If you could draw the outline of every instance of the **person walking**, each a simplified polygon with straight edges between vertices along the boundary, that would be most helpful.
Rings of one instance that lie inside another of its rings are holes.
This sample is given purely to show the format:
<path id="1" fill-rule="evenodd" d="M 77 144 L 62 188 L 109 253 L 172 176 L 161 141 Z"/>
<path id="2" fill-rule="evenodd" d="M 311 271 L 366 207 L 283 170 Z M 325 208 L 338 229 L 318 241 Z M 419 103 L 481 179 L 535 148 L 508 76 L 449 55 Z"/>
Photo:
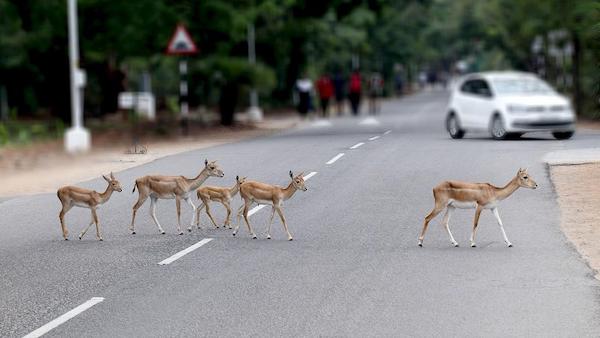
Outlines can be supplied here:
<path id="1" fill-rule="evenodd" d="M 344 111 L 343 105 L 344 107 L 345 91 L 345 81 L 344 77 L 340 71 L 338 70 L 334 76 L 333 81 L 337 109 L 337 113 L 339 116 L 343 115 Z"/>
<path id="2" fill-rule="evenodd" d="M 323 74 L 317 82 L 317 88 L 320 100 L 320 104 L 322 115 L 322 117 L 327 117 L 329 102 L 334 93 L 334 87 L 332 81 L 327 74 Z"/>
<path id="3" fill-rule="evenodd" d="M 369 102 L 369 115 L 375 115 L 380 111 L 379 99 L 383 94 L 384 81 L 381 75 L 377 72 L 373 72 L 370 77 L 368 82 Z"/>
<path id="4" fill-rule="evenodd" d="M 358 116 L 360 111 L 360 105 L 362 90 L 362 81 L 360 73 L 357 69 L 352 74 L 350 78 L 349 89 L 349 95 L 348 95 L 350 102 L 353 116 Z"/>
<path id="5" fill-rule="evenodd" d="M 301 117 L 306 118 L 308 114 L 312 107 L 311 97 L 311 93 L 313 89 L 313 84 L 311 80 L 307 77 L 303 77 L 296 81 L 296 90 L 298 94 L 298 104 L 297 108 L 299 113 Z"/>

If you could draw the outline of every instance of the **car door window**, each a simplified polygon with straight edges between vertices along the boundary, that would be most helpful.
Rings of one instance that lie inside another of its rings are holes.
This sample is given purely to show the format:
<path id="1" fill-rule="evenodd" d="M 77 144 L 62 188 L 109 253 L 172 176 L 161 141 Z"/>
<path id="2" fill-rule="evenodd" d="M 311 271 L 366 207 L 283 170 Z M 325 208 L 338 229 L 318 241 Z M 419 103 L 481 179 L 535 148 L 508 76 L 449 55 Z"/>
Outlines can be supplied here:
<path id="1" fill-rule="evenodd" d="M 490 88 L 486 81 L 481 79 L 477 80 L 473 80 L 471 85 L 472 89 L 472 93 L 478 96 L 487 98 L 492 97 L 492 93 Z"/>

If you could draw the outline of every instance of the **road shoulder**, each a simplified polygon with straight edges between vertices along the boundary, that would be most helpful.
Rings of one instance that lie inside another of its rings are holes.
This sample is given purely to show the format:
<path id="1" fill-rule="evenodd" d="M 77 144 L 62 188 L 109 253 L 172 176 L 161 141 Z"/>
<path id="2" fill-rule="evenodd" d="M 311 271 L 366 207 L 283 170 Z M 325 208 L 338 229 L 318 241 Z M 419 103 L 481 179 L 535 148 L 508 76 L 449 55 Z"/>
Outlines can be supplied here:
<path id="1" fill-rule="evenodd" d="M 548 164 L 551 177 L 558 199 L 561 215 L 561 227 L 567 238 L 575 247 L 580 254 L 594 271 L 596 279 L 600 279 L 600 191 L 598 184 L 600 181 L 600 149 L 581 149 L 579 150 L 564 150 L 548 154 L 545 159 Z"/>

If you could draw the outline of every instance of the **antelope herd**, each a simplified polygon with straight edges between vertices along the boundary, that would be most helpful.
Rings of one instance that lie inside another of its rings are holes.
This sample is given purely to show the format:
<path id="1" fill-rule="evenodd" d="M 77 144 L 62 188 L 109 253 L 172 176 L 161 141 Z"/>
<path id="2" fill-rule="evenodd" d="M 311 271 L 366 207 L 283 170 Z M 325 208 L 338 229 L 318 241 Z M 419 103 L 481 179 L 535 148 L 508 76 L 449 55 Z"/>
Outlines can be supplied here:
<path id="1" fill-rule="evenodd" d="M 131 223 L 129 229 L 132 234 L 136 234 L 134 224 L 137 211 L 149 197 L 151 202 L 150 207 L 150 215 L 161 234 L 166 234 L 156 216 L 156 204 L 159 199 L 175 199 L 177 216 L 177 232 L 182 236 L 181 223 L 181 204 L 182 200 L 190 205 L 193 211 L 188 231 L 192 231 L 193 224 L 200 230 L 200 211 L 204 209 L 214 227 L 220 228 L 210 211 L 210 201 L 221 203 L 228 212 L 222 227 L 231 229 L 232 200 L 239 193 L 243 203 L 237 212 L 237 223 L 232 234 L 236 236 L 240 226 L 240 218 L 243 217 L 249 233 L 253 239 L 257 238 L 248 219 L 250 208 L 253 204 L 271 206 L 271 214 L 267 230 L 267 239 L 271 239 L 271 228 L 276 211 L 279 216 L 289 241 L 293 239 L 282 210 L 283 202 L 291 198 L 298 190 L 307 191 L 303 173 L 295 175 L 289 170 L 290 183 L 285 187 L 248 180 L 244 177 L 236 176 L 236 182 L 232 187 L 200 186 L 210 177 L 224 177 L 224 173 L 214 161 L 205 160 L 204 167 L 196 177 L 149 175 L 136 179 L 132 192 L 138 191 L 138 200 L 133 206 Z M 446 210 L 442 223 L 448 233 L 452 246 L 459 247 L 458 242 L 454 238 L 449 226 L 450 217 L 455 209 L 475 209 L 475 215 L 470 239 L 471 247 L 476 247 L 475 236 L 481 212 L 485 209 L 490 209 L 497 221 L 506 245 L 512 247 L 511 243 L 508 239 L 498 212 L 498 203 L 511 195 L 520 187 L 536 189 L 538 184 L 531 178 L 526 169 L 519 169 L 515 177 L 503 187 L 497 187 L 487 183 L 472 183 L 457 181 L 446 181 L 433 188 L 435 207 L 426 217 L 418 241 L 418 246 L 422 247 L 425 234 L 430 221 L 442 211 Z M 57 195 L 62 205 L 59 217 L 63 238 L 68 241 L 68 232 L 64 219 L 65 214 L 74 206 L 91 209 L 91 222 L 77 237 L 81 240 L 93 223 L 96 225 L 96 236 L 99 241 L 103 240 L 96 210 L 109 200 L 114 191 L 122 192 L 120 183 L 111 172 L 109 176 L 102 176 L 108 185 L 103 193 L 72 186 L 66 186 L 59 189 Z M 194 190 L 201 203 L 197 208 L 191 200 L 191 194 Z"/>

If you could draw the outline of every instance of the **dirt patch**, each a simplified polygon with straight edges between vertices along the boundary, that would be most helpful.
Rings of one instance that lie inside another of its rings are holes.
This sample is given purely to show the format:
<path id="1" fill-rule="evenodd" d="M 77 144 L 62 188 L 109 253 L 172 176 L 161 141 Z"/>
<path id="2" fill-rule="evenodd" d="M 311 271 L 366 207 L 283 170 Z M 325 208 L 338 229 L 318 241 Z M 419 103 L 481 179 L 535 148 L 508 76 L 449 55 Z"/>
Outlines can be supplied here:
<path id="1" fill-rule="evenodd" d="M 130 154 L 131 147 L 130 136 L 125 138 L 118 136 L 112 131 L 93 135 L 93 151 L 83 155 L 73 156 L 64 152 L 61 140 L 35 144 L 24 147 L 6 147 L 0 149 L 0 201 L 6 197 L 51 192 L 62 186 L 96 178 L 111 171 L 116 172 L 146 163 L 162 157 L 187 151 L 205 148 L 271 134 L 278 131 L 294 127 L 300 123 L 299 119 L 294 115 L 272 119 L 267 119 L 259 124 L 229 128 L 223 127 L 215 127 L 193 130 L 190 134 L 196 136 L 181 137 L 153 138 L 143 137 L 139 140 L 148 150 L 143 154 Z"/>
<path id="2" fill-rule="evenodd" d="M 561 213 L 561 226 L 568 239 L 573 243 L 582 256 L 596 273 L 596 278 L 600 279 L 600 188 L 598 184 L 600 180 L 600 163 L 592 164 L 550 166 L 551 176 L 557 192 Z"/>

